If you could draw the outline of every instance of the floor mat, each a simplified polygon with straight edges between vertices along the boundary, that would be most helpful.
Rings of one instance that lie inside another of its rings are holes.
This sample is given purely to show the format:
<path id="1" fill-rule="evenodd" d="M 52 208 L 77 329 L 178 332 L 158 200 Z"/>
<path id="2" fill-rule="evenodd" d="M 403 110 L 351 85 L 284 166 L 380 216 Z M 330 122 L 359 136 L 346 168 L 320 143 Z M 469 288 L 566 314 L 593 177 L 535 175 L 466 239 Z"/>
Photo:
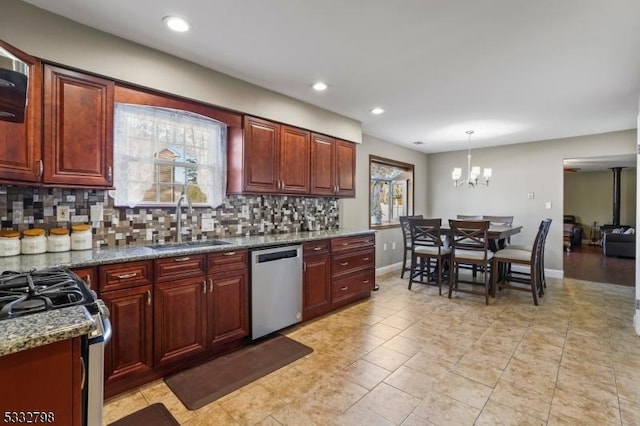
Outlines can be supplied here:
<path id="1" fill-rule="evenodd" d="M 145 426 L 149 425 L 158 426 L 179 426 L 179 422 L 174 418 L 165 406 L 161 403 L 155 403 L 129 415 L 119 420 L 109 424 L 109 426 Z"/>
<path id="2" fill-rule="evenodd" d="M 248 346 L 225 356 L 220 357 L 201 365 L 165 378 L 165 382 L 188 409 L 195 410 L 302 357 L 312 352 L 311 348 L 282 335 L 278 335 L 270 339 Z"/>

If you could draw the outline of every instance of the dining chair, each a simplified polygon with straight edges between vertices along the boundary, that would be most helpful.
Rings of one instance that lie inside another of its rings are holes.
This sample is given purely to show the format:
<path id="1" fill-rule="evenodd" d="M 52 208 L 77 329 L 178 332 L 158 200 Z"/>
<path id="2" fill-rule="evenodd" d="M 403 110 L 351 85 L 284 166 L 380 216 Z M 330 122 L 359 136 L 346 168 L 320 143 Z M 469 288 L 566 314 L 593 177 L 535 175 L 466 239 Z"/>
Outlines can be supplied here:
<path id="1" fill-rule="evenodd" d="M 542 276 L 544 269 L 543 270 L 542 258 L 544 253 L 545 237 L 545 232 L 550 224 L 551 219 L 546 219 L 540 222 L 538 231 L 531 250 L 526 250 L 507 248 L 496 252 L 493 258 L 493 270 L 496 271 L 504 264 L 514 264 L 526 267 L 528 271 L 520 272 L 508 271 L 501 275 L 494 273 L 492 276 L 492 293 L 497 288 L 507 288 L 524 291 L 531 291 L 535 306 L 539 305 L 539 296 L 543 286 Z"/>
<path id="2" fill-rule="evenodd" d="M 539 296 L 543 296 L 544 292 L 544 288 L 546 288 L 546 277 L 544 263 L 546 241 L 552 221 L 551 217 L 541 221 L 541 226 L 543 226 L 542 232 L 543 232 L 542 236 L 541 251 L 538 266 L 539 271 L 538 272 L 538 292 Z M 521 245 L 510 245 L 509 249 L 522 250 L 531 252 L 535 246 Z M 517 275 L 528 276 L 528 272 L 523 272 L 513 271 L 512 273 Z M 511 273 L 510 267 L 507 271 Z"/>
<path id="3" fill-rule="evenodd" d="M 416 215 L 400 216 L 399 221 L 401 226 L 403 242 L 404 246 L 403 253 L 403 261 L 401 271 L 401 279 L 403 279 L 405 271 L 410 270 L 410 267 L 407 267 L 407 254 L 411 252 L 411 236 L 409 228 L 409 219 L 422 219 L 424 215 Z"/>
<path id="4" fill-rule="evenodd" d="M 490 225 L 512 226 L 514 218 L 514 216 L 497 216 L 483 215 L 482 218 L 484 220 L 488 220 L 490 223 Z M 492 240 L 490 242 L 490 249 L 495 252 L 496 251 L 505 248 L 510 242 L 510 237 L 505 239 L 501 239 L 496 241 Z"/>
<path id="5" fill-rule="evenodd" d="M 480 215 L 458 215 L 455 217 L 459 220 L 482 220 L 484 216 Z"/>
<path id="6" fill-rule="evenodd" d="M 408 289 L 411 289 L 413 283 L 417 282 L 422 284 L 437 285 L 440 295 L 442 294 L 441 287 L 443 274 L 451 253 L 451 249 L 445 245 L 442 239 L 441 228 L 442 219 L 424 219 L 414 218 L 409 220 L 409 224 L 411 239 L 411 259 L 410 276 Z M 435 260 L 435 264 L 432 271 L 431 266 L 431 260 Z M 434 280 L 429 279 L 434 276 Z"/>
<path id="7" fill-rule="evenodd" d="M 449 290 L 448 297 L 451 298 L 453 291 L 480 295 L 484 295 L 487 306 L 489 302 L 490 279 L 492 258 L 494 254 L 489 250 L 488 237 L 489 221 L 465 220 L 457 220 L 449 219 L 449 225 L 451 232 L 451 244 L 452 248 L 451 261 L 451 265 L 449 273 Z M 478 283 L 475 279 L 469 280 L 461 280 L 459 274 L 460 265 L 468 265 L 483 269 L 483 283 Z M 481 284 L 484 287 L 482 292 L 473 289 L 473 286 L 477 286 Z M 460 287 L 459 283 L 470 284 L 470 287 Z"/>

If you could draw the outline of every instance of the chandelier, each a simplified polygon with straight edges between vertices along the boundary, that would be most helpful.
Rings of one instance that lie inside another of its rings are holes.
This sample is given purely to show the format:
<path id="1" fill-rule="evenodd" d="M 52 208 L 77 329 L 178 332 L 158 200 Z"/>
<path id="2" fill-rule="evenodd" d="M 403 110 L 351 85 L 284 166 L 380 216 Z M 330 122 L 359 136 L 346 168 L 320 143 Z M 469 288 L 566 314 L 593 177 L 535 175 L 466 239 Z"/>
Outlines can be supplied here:
<path id="1" fill-rule="evenodd" d="M 466 184 L 470 187 L 476 187 L 479 185 L 489 185 L 489 181 L 492 174 L 492 168 L 484 168 L 482 175 L 484 179 L 484 181 L 479 180 L 481 168 L 477 166 L 471 166 L 471 136 L 474 132 L 472 129 L 465 132 L 468 136 L 467 172 L 467 176 L 465 180 L 460 180 L 462 176 L 462 168 L 454 168 L 452 172 L 452 178 L 454 182 L 454 186 L 458 187 Z"/>

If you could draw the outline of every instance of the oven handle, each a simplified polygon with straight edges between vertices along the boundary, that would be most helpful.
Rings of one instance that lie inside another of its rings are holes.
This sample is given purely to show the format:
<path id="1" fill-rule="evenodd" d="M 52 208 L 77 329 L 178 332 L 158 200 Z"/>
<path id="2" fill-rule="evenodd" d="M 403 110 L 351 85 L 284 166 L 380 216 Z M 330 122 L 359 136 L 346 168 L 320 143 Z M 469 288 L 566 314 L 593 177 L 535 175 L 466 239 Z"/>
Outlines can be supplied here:
<path id="1" fill-rule="evenodd" d="M 103 328 L 103 340 L 104 344 L 106 344 L 111 340 L 112 334 L 112 325 L 110 319 L 106 318 L 102 318 Z"/>

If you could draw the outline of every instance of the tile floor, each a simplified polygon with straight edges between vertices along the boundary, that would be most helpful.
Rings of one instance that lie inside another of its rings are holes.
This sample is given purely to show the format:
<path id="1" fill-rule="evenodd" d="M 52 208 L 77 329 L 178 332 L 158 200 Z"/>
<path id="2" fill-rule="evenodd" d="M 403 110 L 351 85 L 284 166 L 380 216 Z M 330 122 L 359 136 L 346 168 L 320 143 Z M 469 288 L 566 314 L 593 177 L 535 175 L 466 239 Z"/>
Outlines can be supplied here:
<path id="1" fill-rule="evenodd" d="M 154 402 L 162 402 L 182 425 L 594 425 L 640 425 L 640 339 L 632 330 L 635 288 L 568 279 L 560 280 L 549 279 L 547 292 L 536 308 L 529 293 L 503 289 L 488 307 L 482 297 L 462 294 L 451 300 L 438 294 L 436 288 L 417 285 L 409 292 L 405 282 L 394 274 L 379 278 L 380 290 L 369 299 L 319 320 L 288 330 L 286 335 L 314 348 L 312 354 L 196 411 L 188 411 L 161 380 L 106 401 L 104 419 L 105 425 Z"/>

